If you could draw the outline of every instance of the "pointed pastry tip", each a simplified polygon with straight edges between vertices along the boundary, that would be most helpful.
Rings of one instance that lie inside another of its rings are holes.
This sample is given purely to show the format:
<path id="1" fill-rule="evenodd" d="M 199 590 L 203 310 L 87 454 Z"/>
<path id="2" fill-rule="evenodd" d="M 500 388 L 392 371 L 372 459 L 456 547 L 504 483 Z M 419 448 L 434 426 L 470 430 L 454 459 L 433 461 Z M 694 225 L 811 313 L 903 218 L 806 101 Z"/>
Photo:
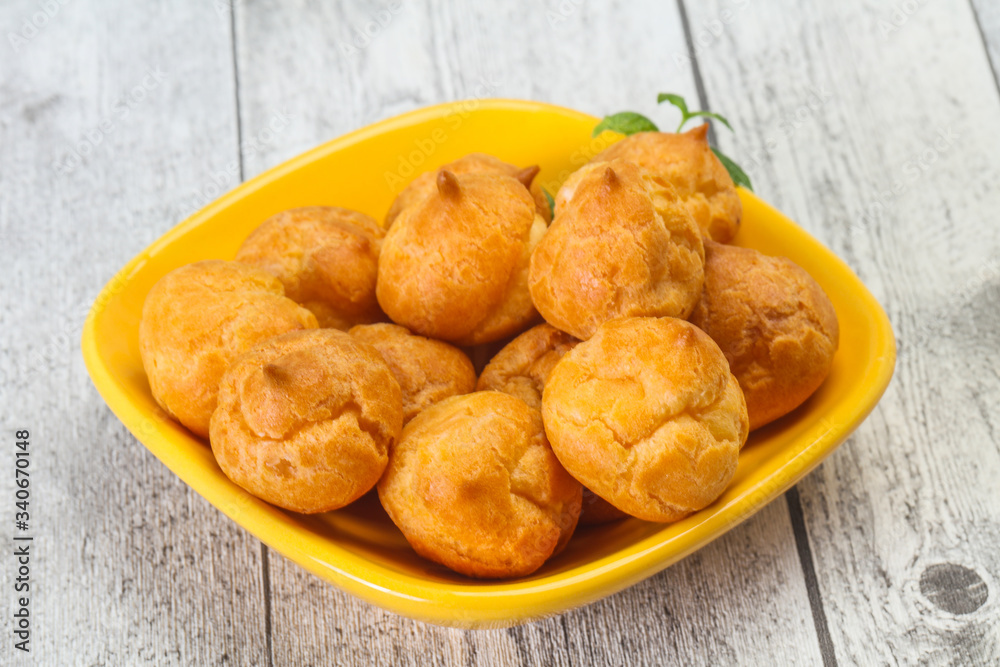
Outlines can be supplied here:
<path id="1" fill-rule="evenodd" d="M 527 188 L 530 188 L 534 179 L 540 171 L 540 167 L 537 165 L 532 165 L 521 170 L 515 177 L 519 181 Z"/>
<path id="2" fill-rule="evenodd" d="M 618 177 L 616 173 L 612 167 L 608 166 L 604 171 L 603 176 L 603 180 L 606 186 L 610 188 L 616 186 L 619 181 Z"/>
<path id="3" fill-rule="evenodd" d="M 707 135 L 709 128 L 709 124 L 706 122 L 691 129 L 688 132 L 691 136 L 698 140 L 703 140 L 707 141 Z"/>
<path id="4" fill-rule="evenodd" d="M 439 193 L 445 197 L 457 198 L 460 194 L 460 186 L 457 178 L 454 173 L 445 169 L 441 169 L 438 173 L 436 182 Z"/>
<path id="5" fill-rule="evenodd" d="M 266 364 L 263 368 L 262 371 L 266 379 L 273 384 L 283 384 L 289 380 L 290 374 L 289 370 L 285 365 L 277 361 Z"/>

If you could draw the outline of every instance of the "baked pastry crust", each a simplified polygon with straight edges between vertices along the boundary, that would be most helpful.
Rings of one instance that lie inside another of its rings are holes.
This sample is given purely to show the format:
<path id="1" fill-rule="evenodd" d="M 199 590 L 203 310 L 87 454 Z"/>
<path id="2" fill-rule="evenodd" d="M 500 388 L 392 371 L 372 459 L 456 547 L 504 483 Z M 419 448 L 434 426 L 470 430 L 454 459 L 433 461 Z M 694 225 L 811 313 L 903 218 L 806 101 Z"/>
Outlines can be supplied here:
<path id="1" fill-rule="evenodd" d="M 519 398 L 532 408 L 540 410 L 543 389 L 550 372 L 566 352 L 573 348 L 579 341 L 568 334 L 544 322 L 521 334 L 499 351 L 485 367 L 478 380 L 477 391 L 491 390 L 500 391 Z"/>
<path id="2" fill-rule="evenodd" d="M 317 328 L 316 318 L 310 312 L 284 296 L 282 284 L 272 275 L 260 269 L 238 263 L 212 260 L 194 263 L 169 272 L 152 287 L 144 302 L 139 329 L 140 354 L 153 396 L 165 411 L 198 436 L 208 438 L 210 417 L 215 408 L 220 379 L 233 360 L 263 340 L 292 330 Z"/>
<path id="3" fill-rule="evenodd" d="M 517 337 L 497 353 L 484 369 L 477 385 L 477 391 L 500 391 L 519 398 L 534 410 L 541 410 L 544 387 L 552 370 L 565 354 L 578 344 L 579 340 L 546 323 L 531 328 Z M 627 516 L 584 487 L 579 524 L 584 525 L 596 525 Z"/>
<path id="4" fill-rule="evenodd" d="M 574 174 L 561 190 L 556 218 L 532 254 L 530 272 L 530 292 L 535 305 L 548 323 L 583 340 L 590 337 L 601 323 L 622 316 L 670 316 L 687 318 L 699 298 L 703 279 L 704 252 L 701 235 L 691 216 L 671 187 L 632 163 L 616 160 L 608 163 L 590 163 Z"/>
<path id="5" fill-rule="evenodd" d="M 295 332 L 269 339 L 235 361 L 221 381 L 217 408 L 211 419 L 211 446 L 220 467 L 231 480 L 254 495 L 281 508 L 303 513 L 325 512 L 345 506 L 371 489 L 382 475 L 388 460 L 388 451 L 402 430 L 402 403 L 399 385 L 377 350 L 336 329 Z"/>
<path id="6" fill-rule="evenodd" d="M 271 217 L 250 234 L 237 252 L 236 261 L 256 266 L 273 274 L 282 281 L 287 296 L 312 311 L 316 316 L 320 326 L 345 330 L 356 324 L 369 323 L 386 320 L 376 300 L 375 290 L 379 253 L 384 233 L 376 221 L 368 215 L 345 208 L 313 206 L 288 210 Z"/>
<path id="7" fill-rule="evenodd" d="M 391 452 L 389 465 L 377 488 L 384 508 L 418 554 L 468 576 L 483 578 L 504 578 L 530 575 L 569 540 L 579 517 L 582 488 L 560 465 L 547 442 L 539 413 L 518 399 L 499 392 L 487 391 L 449 398 L 426 409 L 405 427 L 401 438 Z"/>
<path id="8" fill-rule="evenodd" d="M 479 174 L 456 175 L 443 170 L 437 173 L 436 190 L 400 215 L 386 235 L 381 252 L 377 284 L 378 301 L 392 320 L 422 335 L 464 345 L 488 343 L 522 331 L 538 318 L 527 287 L 530 254 L 547 228 L 522 184 L 510 176 Z"/>
<path id="9" fill-rule="evenodd" d="M 742 205 L 735 186 L 728 172 L 712 151 L 707 139 L 708 125 L 704 124 L 682 133 L 643 132 L 631 135 L 614 144 L 595 157 L 593 162 L 623 159 L 636 163 L 667 182 L 676 190 L 706 238 L 720 242 L 729 242 L 738 231 L 742 215 Z"/>
<path id="10" fill-rule="evenodd" d="M 491 155 L 483 153 L 472 153 L 440 167 L 457 175 L 473 173 L 496 174 L 517 178 L 533 168 L 521 168 L 503 161 Z M 421 174 L 400 192 L 391 206 L 385 218 L 383 226 L 388 229 L 403 210 L 434 191 L 437 170 Z M 551 210 L 541 185 L 532 180 L 528 188 L 539 214 L 547 225 L 551 220 Z"/>
<path id="11" fill-rule="evenodd" d="M 354 326 L 349 332 L 355 338 L 374 347 L 385 360 L 400 386 L 402 393 L 404 424 L 431 405 L 449 397 L 473 392 L 476 386 L 476 376 L 471 360 L 459 349 L 446 343 L 414 334 L 404 327 L 387 323 Z"/>
<path id="12" fill-rule="evenodd" d="M 767 256 L 755 250 L 712 243 L 706 243 L 706 276 L 703 296 L 689 320 L 709 334 L 723 351 L 746 397 L 751 430 L 758 428 L 790 412 L 803 403 L 822 383 L 829 373 L 839 342 L 839 325 L 834 307 L 820 285 L 802 268 L 787 258 Z"/>
<path id="13" fill-rule="evenodd" d="M 743 396 L 723 354 L 707 334 L 689 323 L 673 318 L 623 318 L 604 323 L 593 337 L 568 352 L 551 373 L 543 395 L 543 420 L 554 452 L 572 476 L 620 510 L 648 521 L 673 522 L 712 503 L 726 489 L 736 469 L 738 454 L 748 435 L 748 420 Z"/>

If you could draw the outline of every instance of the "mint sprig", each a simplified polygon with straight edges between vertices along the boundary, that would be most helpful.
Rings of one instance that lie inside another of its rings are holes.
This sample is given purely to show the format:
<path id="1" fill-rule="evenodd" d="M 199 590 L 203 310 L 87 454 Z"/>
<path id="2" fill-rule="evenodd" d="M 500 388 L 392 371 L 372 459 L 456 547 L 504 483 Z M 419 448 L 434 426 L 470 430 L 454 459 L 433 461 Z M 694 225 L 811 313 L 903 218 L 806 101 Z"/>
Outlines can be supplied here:
<path id="1" fill-rule="evenodd" d="M 627 111 L 605 116 L 602 120 L 594 129 L 592 133 L 592 137 L 596 137 L 603 131 L 608 130 L 629 136 L 636 133 L 643 132 L 653 132 L 658 131 L 658 128 L 653 122 L 643 115 L 633 112 Z"/>
<path id="2" fill-rule="evenodd" d="M 682 114 L 682 119 L 675 132 L 680 133 L 684 126 L 690 119 L 698 117 L 707 117 L 715 119 L 721 122 L 731 131 L 734 130 L 726 118 L 719 114 L 707 111 L 698 111 L 690 112 L 683 97 L 670 93 L 659 93 L 657 100 L 658 104 L 662 104 L 665 100 L 679 109 Z"/>
<path id="3" fill-rule="evenodd" d="M 593 130 L 592 135 L 594 138 L 606 129 L 628 136 L 641 132 L 659 131 L 657 126 L 648 118 L 635 112 L 626 111 L 605 116 Z M 680 133 L 689 120 L 702 117 L 716 119 L 730 130 L 734 131 L 728 120 L 720 114 L 702 110 L 690 111 L 684 98 L 674 93 L 658 93 L 657 104 L 668 102 L 679 110 L 683 116 L 675 132 Z M 744 187 L 749 190 L 754 191 L 749 176 L 730 158 L 724 154 L 716 147 L 712 147 L 712 151 L 726 169 L 735 185 Z"/>
<path id="4" fill-rule="evenodd" d="M 753 191 L 752 185 L 749 176 L 743 171 L 741 167 L 715 147 L 711 147 L 712 151 L 727 170 L 733 181 L 736 186 L 742 186 L 751 191 Z"/>
<path id="5" fill-rule="evenodd" d="M 542 191 L 548 203 L 550 211 L 550 217 L 554 219 L 555 215 L 555 201 L 553 197 L 550 193 L 546 188 L 542 188 Z"/>

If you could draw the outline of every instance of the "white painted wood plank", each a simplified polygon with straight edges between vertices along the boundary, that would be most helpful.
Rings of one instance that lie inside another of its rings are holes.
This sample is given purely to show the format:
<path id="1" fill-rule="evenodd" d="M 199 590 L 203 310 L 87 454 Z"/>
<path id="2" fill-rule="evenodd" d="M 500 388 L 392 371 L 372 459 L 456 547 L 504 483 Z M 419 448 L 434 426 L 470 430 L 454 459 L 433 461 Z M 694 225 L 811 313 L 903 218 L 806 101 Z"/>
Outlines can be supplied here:
<path id="1" fill-rule="evenodd" d="M 380 3 L 259 0 L 236 3 L 236 12 L 245 137 L 258 137 L 276 110 L 287 109 L 295 120 L 248 163 L 247 177 L 340 134 L 413 109 L 442 102 L 475 97 L 507 97 L 533 99 L 576 108 L 598 115 L 628 108 L 657 116 L 656 92 L 671 89 L 694 96 L 695 89 L 689 62 L 682 60 L 686 51 L 684 36 L 672 4 L 647 1 L 619 7 L 577 0 L 507 3 L 500 2 L 470 3 L 451 1 L 424 3 L 402 1 Z"/>
<path id="2" fill-rule="evenodd" d="M 265 664 L 266 640 L 259 543 L 192 492 L 130 436 L 103 403 L 87 377 L 78 346 L 87 309 L 101 287 L 131 257 L 177 222 L 173 205 L 210 180 L 213 169 L 238 156 L 229 18 L 204 2 L 135 3 L 100 0 L 42 3 L 23 0 L 0 3 L 0 212 L 2 306 L 0 310 L 0 397 L 4 451 L 11 454 L 15 428 L 29 428 L 32 435 L 32 569 L 32 664 Z M 10 612 L 0 619 L 0 664 L 20 664 L 24 657 L 13 649 Z M 0 476 L 4 509 L 0 540 L 11 545 L 13 473 Z M 4 609 L 12 612 L 13 560 L 6 545 L 0 575 Z M 34 35 L 22 26 L 50 4 L 59 8 Z M 85 154 L 78 167 L 56 167 L 77 152 Z M 23 30 L 30 35 L 15 48 L 8 36 Z"/>
<path id="3" fill-rule="evenodd" d="M 991 62 L 994 73 L 994 79 L 1000 89 L 1000 3 L 988 0 L 970 0 L 978 23 L 984 44 Z"/>
<path id="4" fill-rule="evenodd" d="M 666 89 L 697 98 L 683 33 L 674 4 L 649 2 L 615 6 L 594 3 L 435 3 L 430 9 L 408 2 L 390 16 L 369 41 L 350 42 L 352 33 L 380 19 L 378 7 L 351 3 L 271 2 L 238 3 L 236 13 L 241 109 L 245 137 L 258 136 L 277 109 L 286 109 L 295 119 L 248 163 L 248 177 L 341 133 L 420 106 L 478 95 L 483 86 L 494 86 L 488 96 L 540 99 L 600 114 L 634 108 L 658 117 L 654 94 Z M 433 627 L 386 613 L 339 592 L 271 552 L 274 664 L 374 661 L 381 664 L 469 663 L 602 664 L 673 662 L 699 664 L 780 662 L 786 664 L 819 662 L 818 645 L 785 503 L 779 501 L 736 531 L 663 574 L 594 606 L 547 621 L 508 631 L 466 632 Z"/>
<path id="5" fill-rule="evenodd" d="M 1000 473 L 1000 352 L 1000 230 L 995 221 L 1000 202 L 1000 99 L 969 3 L 960 0 L 936 3 L 804 3 L 789 1 L 750 4 L 698 58 L 711 105 L 734 121 L 736 136 L 720 133 L 721 143 L 745 164 L 761 163 L 752 173 L 758 193 L 782 208 L 847 260 L 884 304 L 898 335 L 900 350 L 895 379 L 878 409 L 843 448 L 799 487 L 823 603 L 838 661 L 843 664 L 996 664 L 1000 659 L 1000 495 L 995 482 Z M 709 20 L 727 6 L 721 2 L 691 4 L 692 23 Z"/>

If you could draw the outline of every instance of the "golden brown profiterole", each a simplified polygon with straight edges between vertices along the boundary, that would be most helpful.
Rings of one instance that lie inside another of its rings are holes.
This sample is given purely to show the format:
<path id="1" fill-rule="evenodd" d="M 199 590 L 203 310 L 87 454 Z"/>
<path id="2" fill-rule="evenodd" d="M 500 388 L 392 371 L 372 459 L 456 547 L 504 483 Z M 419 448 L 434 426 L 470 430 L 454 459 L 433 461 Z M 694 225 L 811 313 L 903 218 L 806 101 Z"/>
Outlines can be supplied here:
<path id="1" fill-rule="evenodd" d="M 457 175 L 443 169 L 437 173 L 435 191 L 401 213 L 385 236 L 380 257 L 376 293 L 381 307 L 392 320 L 418 334 L 466 346 L 492 342 L 523 331 L 538 318 L 527 287 L 530 253 L 547 228 L 523 183 L 509 176 L 488 174 Z"/>
<path id="2" fill-rule="evenodd" d="M 748 437 L 748 419 L 743 395 L 721 351 L 708 335 L 690 323 L 676 318 L 620 318 L 603 324 L 593 336 L 568 352 L 552 371 L 543 394 L 543 422 L 554 452 L 568 472 L 586 487 L 623 512 L 647 521 L 672 522 L 709 505 L 725 490 L 735 473 L 739 451 Z"/>
<path id="3" fill-rule="evenodd" d="M 211 260 L 190 264 L 168 273 L 153 286 L 144 302 L 139 328 L 139 344 L 142 361 L 154 399 L 165 411 L 198 436 L 208 437 L 210 419 L 215 407 L 220 378 L 235 358 L 265 339 L 294 330 L 317 328 L 316 318 L 310 312 L 284 296 L 282 284 L 272 275 L 260 269 L 239 263 Z"/>
<path id="4" fill-rule="evenodd" d="M 667 182 L 675 189 L 706 238 L 720 242 L 730 242 L 738 230 L 742 215 L 742 205 L 729 173 L 712 151 L 707 139 L 708 125 L 704 124 L 682 133 L 644 132 L 631 135 L 612 145 L 594 158 L 593 163 L 621 159 L 636 163 Z"/>
<path id="5" fill-rule="evenodd" d="M 236 261 L 256 266 L 273 274 L 283 283 L 287 296 L 314 313 L 321 327 L 346 330 L 354 325 L 383 321 L 385 317 L 378 305 L 375 292 L 379 252 L 384 233 L 374 219 L 362 213 L 344 208 L 325 206 L 313 206 L 288 210 L 272 216 L 250 234 L 237 252 Z"/>
<path id="6" fill-rule="evenodd" d="M 386 511 L 417 553 L 467 576 L 482 578 L 506 578 L 530 575 L 569 540 L 579 516 L 582 488 L 560 465 L 546 439 L 539 413 L 518 399 L 500 392 L 486 391 L 448 398 L 424 410 L 406 426 L 400 439 L 391 452 L 389 465 L 378 485 L 379 497 Z"/>
<path id="7" fill-rule="evenodd" d="M 534 304 L 548 323 L 584 341 L 605 321 L 625 316 L 666 316 L 687 318 L 701 294 L 704 254 L 701 234 L 685 206 L 671 187 L 637 165 L 621 160 L 585 165 L 560 191 L 562 202 L 550 227 L 531 255 L 530 290 Z M 564 192 L 572 185 L 572 194 Z"/>
<path id="8" fill-rule="evenodd" d="M 403 412 L 400 387 L 378 351 L 346 333 L 332 329 L 294 332 L 268 339 L 235 361 L 221 380 L 217 407 L 211 419 L 211 446 L 219 466 L 230 479 L 250 493 L 274 505 L 300 513 L 326 512 L 345 506 L 373 488 L 386 467 L 389 449 L 401 433 Z"/>
<path id="9" fill-rule="evenodd" d="M 703 295 L 690 320 L 713 338 L 725 354 L 746 398 L 751 430 L 758 428 L 792 411 L 814 393 L 830 372 L 839 341 L 839 325 L 833 305 L 819 284 L 802 268 L 787 258 L 767 256 L 755 250 L 708 242 L 706 246 L 706 276 Z"/>

